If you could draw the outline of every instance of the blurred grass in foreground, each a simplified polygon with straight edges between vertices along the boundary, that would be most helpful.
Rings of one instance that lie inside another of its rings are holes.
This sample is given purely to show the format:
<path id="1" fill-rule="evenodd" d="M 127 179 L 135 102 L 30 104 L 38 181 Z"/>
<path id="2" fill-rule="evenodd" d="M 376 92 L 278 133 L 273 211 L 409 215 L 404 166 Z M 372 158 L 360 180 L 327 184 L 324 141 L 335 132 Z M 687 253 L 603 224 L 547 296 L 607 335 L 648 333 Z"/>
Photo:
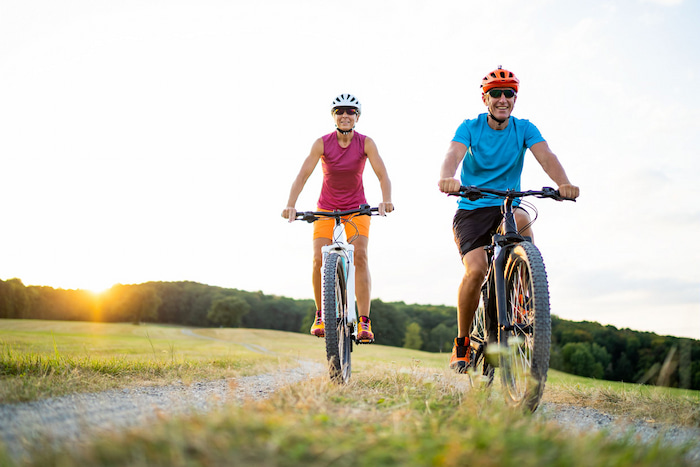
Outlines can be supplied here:
<path id="1" fill-rule="evenodd" d="M 634 444 L 634 438 L 614 439 L 604 433 L 578 436 L 503 406 L 498 380 L 491 390 L 466 392 L 466 378 L 446 370 L 449 356 L 374 345 L 357 347 L 353 355 L 353 377 L 349 385 L 343 387 L 330 383 L 325 376 L 284 388 L 265 401 L 228 406 L 211 414 L 182 418 L 163 417 L 160 423 L 99 439 L 78 450 L 53 451 L 47 445 L 33 446 L 32 458 L 25 465 L 57 466 L 78 465 L 103 466 L 205 466 L 244 465 L 249 466 L 412 465 L 456 466 L 478 464 L 486 466 L 593 465 L 637 466 L 656 465 L 684 465 L 684 448 Z M 166 384 L 175 380 L 191 382 L 270 372 L 304 358 L 324 362 L 324 341 L 307 335 L 265 330 L 235 329 L 185 329 L 175 326 L 0 320 L 0 401 L 27 400 L 63 394 L 146 384 Z M 698 427 L 698 392 L 596 381 L 551 371 L 543 401 L 587 406 L 674 423 L 682 413 L 686 424 Z M 1 450 L 0 465 L 16 465 Z"/>
<path id="2" fill-rule="evenodd" d="M 34 400 L 77 392 L 91 392 L 147 384 L 168 384 L 177 380 L 186 383 L 272 372 L 282 364 L 293 365 L 299 359 L 314 360 L 320 363 L 325 360 L 324 341 L 308 335 L 269 330 L 218 328 L 187 328 L 164 325 L 143 325 L 31 320 L 0 320 L 0 403 Z M 700 427 L 700 392 L 678 389 L 594 380 L 550 370 L 543 401 L 585 406 L 644 419 Z M 357 346 L 353 354 L 353 374 L 357 375 L 381 362 L 391 366 L 420 368 L 426 374 L 445 372 L 450 354 L 422 352 L 387 346 Z"/>
<path id="3" fill-rule="evenodd" d="M 504 406 L 498 390 L 464 392 L 454 385 L 454 376 L 445 371 L 431 372 L 419 365 L 379 364 L 359 370 L 347 386 L 336 385 L 321 377 L 283 388 L 263 402 L 249 401 L 241 406 L 231 405 L 210 414 L 181 418 L 166 418 L 151 426 L 100 439 L 84 448 L 56 452 L 37 445 L 31 459 L 24 465 L 51 466 L 85 465 L 96 466 L 310 466 L 460 466 L 469 465 L 522 467 L 549 465 L 574 466 L 674 466 L 693 465 L 684 460 L 685 448 L 635 444 L 632 437 L 613 438 L 605 433 L 577 435 L 568 434 L 558 426 Z"/>

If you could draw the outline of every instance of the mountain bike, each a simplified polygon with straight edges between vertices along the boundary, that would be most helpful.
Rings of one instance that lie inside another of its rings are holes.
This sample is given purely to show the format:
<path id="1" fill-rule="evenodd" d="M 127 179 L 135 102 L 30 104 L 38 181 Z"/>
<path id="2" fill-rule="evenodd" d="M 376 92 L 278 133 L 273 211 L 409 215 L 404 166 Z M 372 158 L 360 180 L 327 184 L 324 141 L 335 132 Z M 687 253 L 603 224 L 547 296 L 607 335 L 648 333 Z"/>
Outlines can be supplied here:
<path id="1" fill-rule="evenodd" d="M 485 197 L 503 197 L 503 222 L 498 232 L 492 236 L 492 243 L 485 247 L 489 266 L 481 291 L 481 302 L 476 312 L 469 331 L 470 345 L 470 360 L 468 371 L 473 384 L 480 382 L 488 386 L 494 381 L 494 367 L 498 365 L 507 402 L 534 411 L 539 404 L 543 393 L 549 365 L 551 334 L 551 325 L 549 295 L 547 276 L 542 256 L 529 237 L 521 236 L 516 225 L 513 207 L 515 199 L 537 212 L 533 205 L 523 202 L 522 198 L 530 196 L 559 200 L 575 200 L 562 197 L 557 190 L 547 187 L 537 191 L 498 190 L 471 186 L 467 187 L 461 186 L 459 192 L 448 195 L 465 197 L 473 201 Z M 521 231 L 533 224 L 536 219 L 536 214 L 534 219 Z"/>
<path id="2" fill-rule="evenodd" d="M 322 247 L 322 280 L 321 284 L 322 312 L 325 329 L 325 337 L 326 353 L 331 380 L 347 384 L 351 375 L 351 354 L 353 350 L 353 343 L 362 344 L 368 342 L 357 339 L 357 323 L 358 319 L 355 307 L 355 281 L 354 246 L 350 243 L 354 238 L 347 239 L 344 224 L 354 225 L 351 220 L 358 215 L 378 215 L 378 208 L 363 204 L 357 209 L 341 211 L 297 212 L 295 220 L 302 220 L 311 223 L 323 218 L 333 218 L 335 222 L 332 244 Z"/>

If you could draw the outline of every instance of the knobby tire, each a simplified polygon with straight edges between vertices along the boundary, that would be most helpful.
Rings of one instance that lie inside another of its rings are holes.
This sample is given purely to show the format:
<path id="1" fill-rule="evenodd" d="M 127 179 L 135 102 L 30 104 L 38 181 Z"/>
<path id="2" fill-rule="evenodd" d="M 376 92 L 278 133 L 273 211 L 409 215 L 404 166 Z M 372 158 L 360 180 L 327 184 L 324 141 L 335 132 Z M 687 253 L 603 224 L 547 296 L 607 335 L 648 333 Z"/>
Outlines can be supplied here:
<path id="1" fill-rule="evenodd" d="M 337 253 L 330 253 L 324 265 L 323 278 L 323 312 L 325 331 L 325 339 L 327 359 L 331 380 L 341 383 L 348 383 L 351 373 L 352 327 L 347 325 L 347 297 L 346 280 L 344 264 L 344 258 Z"/>
<path id="2" fill-rule="evenodd" d="M 482 293 L 482 302 L 476 312 L 469 331 L 470 343 L 470 361 L 468 371 L 471 383 L 473 387 L 488 386 L 492 384 L 494 377 L 494 366 L 490 360 L 490 356 L 488 352 L 488 347 L 490 343 L 496 344 L 497 340 L 497 331 L 495 325 L 495 298 L 492 293 L 489 301 L 489 295 L 490 279 L 489 283 L 485 283 Z"/>
<path id="3" fill-rule="evenodd" d="M 499 366 L 506 398 L 512 404 L 533 411 L 537 408 L 543 393 L 549 365 L 551 334 L 551 326 L 549 296 L 547 278 L 543 260 L 539 251 L 532 243 L 526 241 L 520 243 L 511 250 L 505 268 L 505 278 L 507 309 L 507 319 L 513 329 L 499 329 L 499 342 L 501 346 Z"/>

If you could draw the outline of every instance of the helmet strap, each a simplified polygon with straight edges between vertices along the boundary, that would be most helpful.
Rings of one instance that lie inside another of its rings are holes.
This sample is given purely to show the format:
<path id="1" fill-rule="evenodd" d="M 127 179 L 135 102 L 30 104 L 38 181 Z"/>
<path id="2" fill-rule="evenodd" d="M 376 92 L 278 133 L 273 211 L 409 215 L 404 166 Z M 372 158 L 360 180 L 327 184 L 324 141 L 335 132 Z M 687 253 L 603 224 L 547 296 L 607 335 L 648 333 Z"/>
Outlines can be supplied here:
<path id="1" fill-rule="evenodd" d="M 352 129 L 348 130 L 342 130 L 336 126 L 336 130 L 343 135 L 346 135 L 352 133 L 354 130 L 354 126 Z"/>
<path id="2" fill-rule="evenodd" d="M 489 110 L 489 117 L 491 118 L 498 123 L 499 126 L 506 122 L 511 117 L 509 117 L 505 119 L 500 119 L 496 118 Z"/>

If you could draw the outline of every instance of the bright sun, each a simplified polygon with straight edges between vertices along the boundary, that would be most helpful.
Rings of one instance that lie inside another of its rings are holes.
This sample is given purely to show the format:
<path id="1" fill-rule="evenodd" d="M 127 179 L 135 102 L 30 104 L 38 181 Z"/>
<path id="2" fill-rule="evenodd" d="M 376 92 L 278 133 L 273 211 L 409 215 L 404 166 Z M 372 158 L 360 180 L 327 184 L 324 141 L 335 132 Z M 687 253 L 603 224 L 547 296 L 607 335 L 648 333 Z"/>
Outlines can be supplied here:
<path id="1" fill-rule="evenodd" d="M 112 288 L 112 285 L 96 284 L 92 285 L 84 288 L 83 289 L 90 292 L 95 295 L 100 295 Z"/>

